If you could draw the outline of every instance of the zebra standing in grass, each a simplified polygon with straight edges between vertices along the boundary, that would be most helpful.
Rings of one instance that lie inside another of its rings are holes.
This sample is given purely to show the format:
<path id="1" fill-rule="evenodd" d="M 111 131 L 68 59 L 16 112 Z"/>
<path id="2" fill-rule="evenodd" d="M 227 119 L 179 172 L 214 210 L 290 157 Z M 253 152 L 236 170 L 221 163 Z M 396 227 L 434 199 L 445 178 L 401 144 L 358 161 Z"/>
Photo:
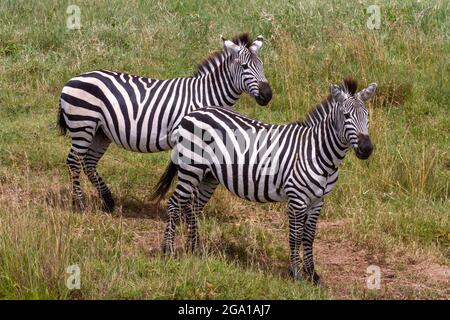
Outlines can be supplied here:
<path id="1" fill-rule="evenodd" d="M 326 195 L 331 192 L 338 179 L 338 167 L 349 149 L 353 148 L 358 158 L 367 160 L 373 149 L 368 133 L 368 110 L 363 103 L 374 95 L 377 86 L 375 82 L 356 94 L 357 85 L 355 81 L 347 78 L 341 86 L 332 85 L 330 89 L 331 95 L 309 113 L 305 121 L 284 125 L 275 125 L 265 124 L 223 108 L 205 108 L 192 112 L 183 119 L 175 133 L 176 145 L 172 153 L 172 159 L 153 196 L 161 197 L 167 192 L 174 177 L 178 172 L 178 182 L 174 192 L 168 202 L 168 212 L 169 218 L 165 232 L 164 248 L 166 252 L 173 253 L 174 245 L 175 227 L 182 211 L 186 217 L 189 240 L 188 245 L 192 251 L 197 245 L 198 239 L 196 212 L 200 212 L 211 197 L 216 187 L 221 184 L 238 196 L 252 201 L 265 202 L 288 201 L 289 221 L 290 268 L 292 275 L 297 279 L 301 277 L 299 248 L 303 244 L 303 271 L 310 280 L 317 284 L 320 278 L 314 270 L 313 253 L 313 244 L 316 228 L 316 223 Z"/>
<path id="2" fill-rule="evenodd" d="M 114 202 L 110 190 L 97 172 L 96 165 L 112 142 L 128 150 L 139 152 L 156 152 L 173 148 L 170 138 L 172 132 L 179 124 L 183 116 L 192 111 L 207 106 L 233 107 L 242 92 L 246 92 L 256 100 L 259 105 L 266 106 L 272 98 L 272 92 L 263 71 L 263 64 L 257 54 L 264 41 L 261 35 L 252 42 L 247 34 L 241 34 L 231 41 L 223 39 L 224 49 L 213 54 L 202 63 L 193 77 L 180 78 L 165 80 L 157 80 L 104 70 L 95 71 L 82 74 L 69 80 L 61 91 L 59 125 L 63 134 L 68 131 L 73 141 L 67 160 L 71 176 L 73 202 L 82 211 L 84 207 L 84 196 L 80 186 L 81 166 L 91 182 L 97 189 L 103 201 L 105 210 L 111 212 L 114 208 Z"/>

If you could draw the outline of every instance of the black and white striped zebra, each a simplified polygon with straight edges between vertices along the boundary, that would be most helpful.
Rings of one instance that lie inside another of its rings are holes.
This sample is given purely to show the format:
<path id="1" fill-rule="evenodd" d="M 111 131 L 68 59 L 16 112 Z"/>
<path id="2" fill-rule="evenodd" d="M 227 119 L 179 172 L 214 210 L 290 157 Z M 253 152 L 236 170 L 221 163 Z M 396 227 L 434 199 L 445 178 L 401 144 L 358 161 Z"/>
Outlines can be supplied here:
<path id="1" fill-rule="evenodd" d="M 221 108 L 205 108 L 192 112 L 183 119 L 175 133 L 176 145 L 172 152 L 172 159 L 155 192 L 154 197 L 162 197 L 168 190 L 175 175 L 178 175 L 178 182 L 174 192 L 168 202 L 168 221 L 165 233 L 164 248 L 166 252 L 173 253 L 174 245 L 175 227 L 182 212 L 188 224 L 189 247 L 192 251 L 198 244 L 196 213 L 200 212 L 211 197 L 216 187 L 220 184 L 239 197 L 258 202 L 271 202 L 288 201 L 289 221 L 290 271 L 295 278 L 301 278 L 299 249 L 303 244 L 303 273 L 315 283 L 319 283 L 319 277 L 314 269 L 313 254 L 313 242 L 316 230 L 316 223 L 326 195 L 331 192 L 338 179 L 338 168 L 347 151 L 353 148 L 358 158 L 367 160 L 373 149 L 368 133 L 369 117 L 364 102 L 374 96 L 377 85 L 373 83 L 358 93 L 355 80 L 346 79 L 341 86 L 331 85 L 330 90 L 331 94 L 327 99 L 312 110 L 304 121 L 283 125 L 270 125 L 249 118 L 232 111 Z"/>
<path id="2" fill-rule="evenodd" d="M 138 152 L 156 152 L 173 148 L 169 138 L 173 130 L 177 127 L 183 116 L 193 110 L 207 106 L 233 107 L 242 92 L 246 92 L 262 106 L 267 105 L 271 99 L 272 92 L 263 71 L 263 65 L 257 53 L 263 43 L 262 35 L 251 41 L 248 34 L 242 34 L 231 40 L 222 39 L 224 46 L 222 50 L 213 54 L 200 64 L 196 73 L 191 77 L 162 80 L 158 80 L 116 72 L 101 70 L 85 73 L 71 79 L 63 87 L 60 100 L 60 108 L 59 125 L 63 133 L 69 132 L 72 139 L 72 145 L 67 160 L 71 176 L 73 200 L 75 205 L 82 210 L 84 206 L 84 196 L 80 186 L 80 175 L 82 166 L 92 184 L 97 188 L 107 211 L 113 211 L 114 203 L 110 190 L 97 172 L 97 164 L 112 141 L 127 150 Z"/>

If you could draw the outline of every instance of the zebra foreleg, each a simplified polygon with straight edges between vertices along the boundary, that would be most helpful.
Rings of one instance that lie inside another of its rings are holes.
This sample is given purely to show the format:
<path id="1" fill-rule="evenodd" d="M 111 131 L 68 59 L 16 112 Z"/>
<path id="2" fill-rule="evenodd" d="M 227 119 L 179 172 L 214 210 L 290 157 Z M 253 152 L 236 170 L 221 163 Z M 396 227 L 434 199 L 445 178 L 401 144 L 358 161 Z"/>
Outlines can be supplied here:
<path id="1" fill-rule="evenodd" d="M 320 283 L 320 276 L 316 273 L 314 265 L 313 250 L 313 244 L 315 236 L 316 230 L 316 226 L 320 211 L 323 205 L 323 200 L 321 202 L 315 205 L 308 210 L 303 235 L 302 241 L 303 245 L 303 270 L 307 278 L 317 285 L 321 284 Z"/>
<path id="2" fill-rule="evenodd" d="M 303 232 L 305 219 L 306 215 L 306 211 L 307 207 L 302 201 L 296 200 L 289 200 L 288 211 L 289 209 L 289 234 L 290 256 L 290 273 L 293 278 L 297 280 L 302 279 L 300 264 L 301 264 L 299 251 L 302 243 Z"/>

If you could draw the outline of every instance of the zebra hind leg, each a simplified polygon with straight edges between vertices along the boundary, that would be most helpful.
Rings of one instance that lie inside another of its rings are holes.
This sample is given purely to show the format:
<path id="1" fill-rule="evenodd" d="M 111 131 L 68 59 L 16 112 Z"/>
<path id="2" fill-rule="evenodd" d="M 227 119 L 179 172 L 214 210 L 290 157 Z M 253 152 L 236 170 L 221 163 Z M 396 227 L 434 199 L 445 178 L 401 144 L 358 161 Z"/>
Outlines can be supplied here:
<path id="1" fill-rule="evenodd" d="M 103 205 L 103 210 L 107 212 L 113 212 L 115 205 L 115 203 L 110 190 L 100 175 L 98 174 L 97 167 L 98 162 L 106 151 L 111 142 L 104 134 L 100 128 L 94 137 L 92 142 L 84 158 L 84 171 L 90 181 L 96 188 L 100 197 L 101 197 Z"/>
<path id="2" fill-rule="evenodd" d="M 175 191 L 169 199 L 167 213 L 168 211 L 168 218 L 164 235 L 163 253 L 172 256 L 175 254 L 174 243 L 176 227 L 180 220 L 182 206 L 180 204 L 179 200 L 179 196 Z M 185 202 L 188 203 L 188 201 Z"/>
<path id="3" fill-rule="evenodd" d="M 184 208 L 183 222 L 187 224 L 188 230 L 188 240 L 185 248 L 187 252 L 193 253 L 197 246 L 197 242 L 199 238 L 198 233 L 197 218 L 197 214 L 196 205 L 198 194 L 198 189 L 193 192 L 190 200 Z"/>
<path id="4" fill-rule="evenodd" d="M 84 211 L 85 207 L 85 196 L 81 189 L 80 182 L 80 176 L 82 164 L 82 160 L 84 156 L 82 153 L 78 152 L 72 147 L 70 150 L 66 160 L 66 165 L 67 163 L 69 169 L 72 187 L 72 204 L 75 209 L 80 212 Z"/>
<path id="5" fill-rule="evenodd" d="M 74 119 L 70 120 L 73 127 L 68 126 L 64 118 L 64 110 L 66 102 L 61 99 L 61 109 L 62 107 L 60 118 L 60 125 L 63 129 L 68 131 L 72 139 L 72 145 L 66 160 L 66 163 L 69 168 L 72 186 L 72 198 L 74 207 L 80 211 L 85 210 L 85 196 L 81 189 L 80 182 L 80 175 L 82 168 L 84 165 L 84 158 L 93 140 L 97 125 L 97 122 L 94 118 L 90 121 L 86 120 L 78 122 Z"/>
<path id="6" fill-rule="evenodd" d="M 208 175 L 201 181 L 198 187 L 193 194 L 192 207 L 188 206 L 186 213 L 186 220 L 188 227 L 188 240 L 186 243 L 186 247 L 187 251 L 193 253 L 197 250 L 199 242 L 198 221 L 197 216 L 203 212 L 204 207 L 212 196 L 215 190 L 218 185 L 218 181 L 211 176 Z"/>
<path id="7" fill-rule="evenodd" d="M 195 230 L 190 232 L 197 232 L 195 216 L 193 219 L 192 216 L 192 202 L 194 194 L 200 182 L 203 178 L 203 171 L 193 167 L 187 170 L 179 166 L 178 175 L 178 182 L 174 192 L 169 199 L 167 213 L 168 211 L 168 219 L 165 231 L 163 249 L 164 253 L 171 255 L 175 254 L 174 246 L 175 232 L 176 226 L 179 222 L 182 214 L 188 224 L 192 224 L 190 230 L 195 224 Z M 194 225 L 191 221 L 195 221 Z"/>

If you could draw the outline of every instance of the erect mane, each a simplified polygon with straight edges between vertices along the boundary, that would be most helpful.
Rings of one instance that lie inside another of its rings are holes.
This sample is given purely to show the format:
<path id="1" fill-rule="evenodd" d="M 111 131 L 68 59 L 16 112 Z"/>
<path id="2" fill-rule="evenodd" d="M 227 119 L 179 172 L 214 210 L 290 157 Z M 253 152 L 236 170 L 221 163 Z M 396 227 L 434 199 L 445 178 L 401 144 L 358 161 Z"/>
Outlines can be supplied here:
<path id="1" fill-rule="evenodd" d="M 353 96 L 356 93 L 358 85 L 356 80 L 351 77 L 346 77 L 341 85 L 341 89 Z"/>
<path id="2" fill-rule="evenodd" d="M 334 101 L 331 95 L 328 95 L 327 98 L 310 110 L 306 116 L 304 120 L 298 121 L 296 123 L 304 126 L 311 127 L 317 124 L 329 114 L 333 108 L 333 103 Z M 346 77 L 340 87 L 343 91 L 351 96 L 355 95 L 357 91 L 357 81 L 350 77 Z"/>
<path id="3" fill-rule="evenodd" d="M 247 48 L 249 48 L 253 42 L 248 33 L 242 33 L 240 34 L 235 36 L 232 40 L 234 43 L 240 46 L 244 46 Z"/>
<path id="4" fill-rule="evenodd" d="M 224 61 L 229 55 L 224 49 L 211 53 L 208 57 L 206 57 L 199 65 L 198 63 L 197 69 L 194 74 L 194 77 L 196 77 L 210 73 L 214 69 Z M 232 40 L 236 45 L 243 46 L 249 48 L 253 42 L 248 33 L 242 33 L 235 36 Z"/>

